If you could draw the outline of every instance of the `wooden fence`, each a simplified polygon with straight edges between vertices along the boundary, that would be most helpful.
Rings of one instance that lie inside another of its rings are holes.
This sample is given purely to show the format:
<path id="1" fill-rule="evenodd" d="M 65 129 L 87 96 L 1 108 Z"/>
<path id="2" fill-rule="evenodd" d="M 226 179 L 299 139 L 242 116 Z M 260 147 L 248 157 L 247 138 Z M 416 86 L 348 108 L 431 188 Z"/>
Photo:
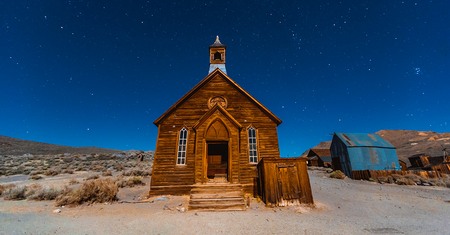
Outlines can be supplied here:
<path id="1" fill-rule="evenodd" d="M 258 164 L 258 193 L 267 206 L 279 206 L 294 205 L 302 203 L 312 204 L 313 200 L 309 178 L 307 171 L 306 159 L 302 158 L 263 158 Z"/>

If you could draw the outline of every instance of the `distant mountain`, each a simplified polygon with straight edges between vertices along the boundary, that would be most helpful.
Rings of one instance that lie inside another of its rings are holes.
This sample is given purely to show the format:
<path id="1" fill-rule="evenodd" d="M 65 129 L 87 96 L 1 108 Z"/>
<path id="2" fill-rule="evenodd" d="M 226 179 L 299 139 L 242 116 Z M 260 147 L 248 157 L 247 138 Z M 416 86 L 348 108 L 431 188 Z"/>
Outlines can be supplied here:
<path id="1" fill-rule="evenodd" d="M 409 165 L 408 157 L 417 154 L 426 154 L 432 156 L 443 156 L 443 147 L 448 149 L 447 153 L 450 153 L 450 133 L 440 133 L 429 131 L 400 130 L 381 130 L 376 133 L 388 141 L 397 148 L 397 152 L 399 159 L 405 161 Z"/>
<path id="2" fill-rule="evenodd" d="M 57 145 L 25 140 L 18 139 L 4 136 L 0 136 L 0 155 L 21 155 L 25 154 L 42 155 L 60 154 L 69 153 L 87 154 L 96 153 L 119 153 L 124 151 L 108 149 L 93 147 L 72 147 Z"/>

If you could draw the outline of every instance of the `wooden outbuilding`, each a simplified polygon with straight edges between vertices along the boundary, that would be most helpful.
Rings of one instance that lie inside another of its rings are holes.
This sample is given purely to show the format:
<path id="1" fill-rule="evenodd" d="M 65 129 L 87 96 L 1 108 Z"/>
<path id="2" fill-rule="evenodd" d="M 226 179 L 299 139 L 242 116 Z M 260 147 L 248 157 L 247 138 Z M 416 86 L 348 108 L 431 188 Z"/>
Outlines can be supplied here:
<path id="1" fill-rule="evenodd" d="M 278 206 L 295 205 L 300 203 L 313 204 L 313 200 L 308 173 L 307 174 L 306 158 L 262 158 L 258 165 L 259 181 L 259 194 L 266 205 L 273 206 Z"/>
<path id="2" fill-rule="evenodd" d="M 331 167 L 332 163 L 331 154 L 330 149 L 310 149 L 307 154 L 306 157 L 308 161 L 307 160 L 307 164 L 308 166 L 325 167 Z"/>

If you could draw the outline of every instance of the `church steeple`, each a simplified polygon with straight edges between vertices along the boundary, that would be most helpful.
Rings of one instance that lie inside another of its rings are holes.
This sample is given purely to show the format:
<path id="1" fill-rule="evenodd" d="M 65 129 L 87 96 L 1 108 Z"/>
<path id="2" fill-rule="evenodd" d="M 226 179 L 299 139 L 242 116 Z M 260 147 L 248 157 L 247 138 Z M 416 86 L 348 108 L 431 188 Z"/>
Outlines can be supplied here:
<path id="1" fill-rule="evenodd" d="M 219 37 L 220 36 L 216 36 L 216 39 L 214 43 L 209 47 L 210 59 L 210 63 L 209 74 L 217 68 L 221 69 L 225 74 L 226 72 L 225 62 L 226 54 L 226 46 L 220 42 Z"/>

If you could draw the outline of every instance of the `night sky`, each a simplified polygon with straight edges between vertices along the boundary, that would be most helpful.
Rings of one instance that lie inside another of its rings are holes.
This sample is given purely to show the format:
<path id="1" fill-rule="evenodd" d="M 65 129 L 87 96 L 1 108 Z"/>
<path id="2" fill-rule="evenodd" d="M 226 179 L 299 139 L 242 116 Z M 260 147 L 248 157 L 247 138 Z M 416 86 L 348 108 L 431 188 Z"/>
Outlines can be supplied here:
<path id="1" fill-rule="evenodd" d="M 278 130 L 281 156 L 296 156 L 322 141 L 330 140 L 332 132 L 373 132 L 383 129 L 405 129 L 450 132 L 450 1 L 399 1 L 391 0 L 369 1 L 354 0 L 344 1 L 78 1 L 48 0 L 44 1 L 0 0 L 0 135 L 70 146 L 94 146 L 126 150 L 133 149 L 154 150 L 158 129 L 152 122 L 207 75 L 209 67 L 208 46 L 214 42 L 216 35 L 227 45 L 227 71 L 229 76 L 282 120 Z"/>

